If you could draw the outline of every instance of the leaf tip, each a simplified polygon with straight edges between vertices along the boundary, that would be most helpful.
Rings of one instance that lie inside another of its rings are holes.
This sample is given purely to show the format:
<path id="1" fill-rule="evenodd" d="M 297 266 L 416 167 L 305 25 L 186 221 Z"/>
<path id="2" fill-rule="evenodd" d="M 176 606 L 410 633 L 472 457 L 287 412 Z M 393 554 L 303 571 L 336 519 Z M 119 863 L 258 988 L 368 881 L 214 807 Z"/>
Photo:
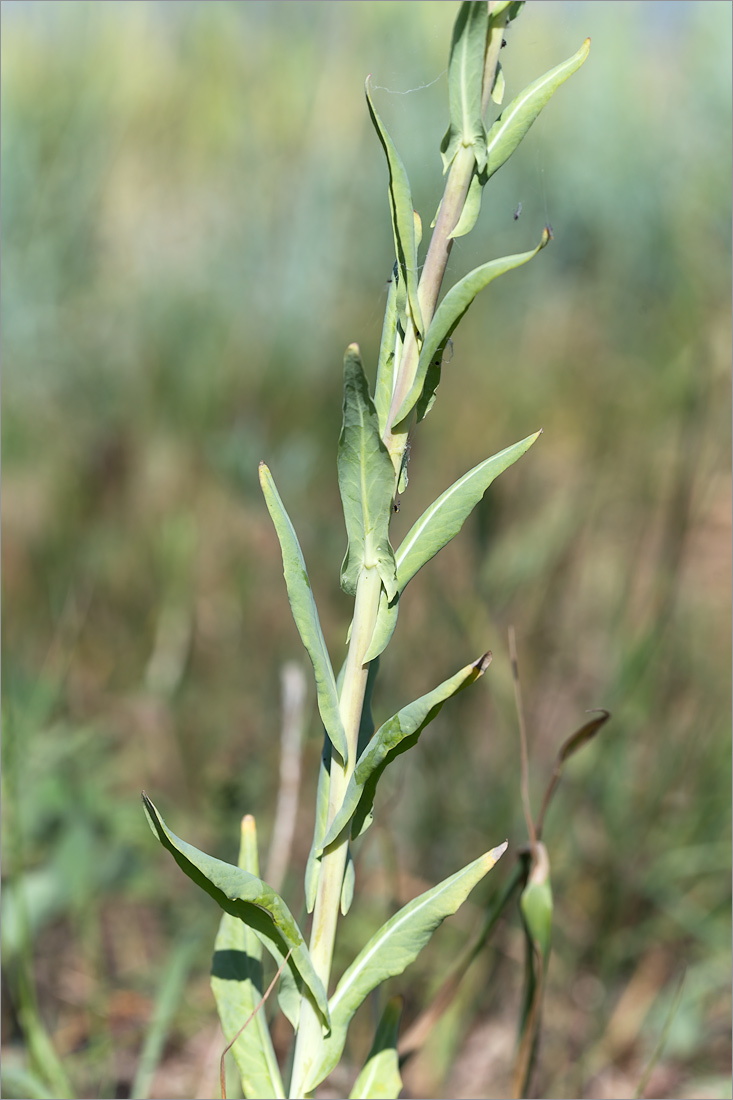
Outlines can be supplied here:
<path id="1" fill-rule="evenodd" d="M 491 866 L 495 865 L 508 848 L 508 841 L 504 841 L 501 845 L 495 847 L 489 851 L 488 856 L 491 861 Z"/>
<path id="2" fill-rule="evenodd" d="M 478 670 L 479 674 L 483 674 L 489 666 L 492 660 L 492 651 L 486 651 L 483 655 L 474 662 L 474 667 Z"/>

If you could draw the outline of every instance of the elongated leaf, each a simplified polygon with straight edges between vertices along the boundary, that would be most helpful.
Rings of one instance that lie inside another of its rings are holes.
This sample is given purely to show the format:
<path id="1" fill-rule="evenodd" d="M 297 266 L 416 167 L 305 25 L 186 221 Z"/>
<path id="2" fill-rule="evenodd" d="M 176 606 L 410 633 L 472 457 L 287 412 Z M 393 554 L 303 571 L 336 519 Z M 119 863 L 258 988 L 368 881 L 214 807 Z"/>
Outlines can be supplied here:
<path id="1" fill-rule="evenodd" d="M 506 108 L 490 129 L 487 138 L 487 154 L 486 179 L 490 178 L 508 159 L 515 150 L 543 108 L 560 85 L 566 81 L 586 60 L 591 45 L 588 37 L 577 52 L 570 58 L 539 78 L 522 91 Z"/>
<path id="2" fill-rule="evenodd" d="M 429 507 L 412 527 L 396 552 L 398 587 L 401 594 L 407 584 L 423 565 L 454 537 L 494 479 L 527 451 L 542 432 L 537 432 L 479 464 L 460 478 Z"/>
<path id="3" fill-rule="evenodd" d="M 491 93 L 491 99 L 498 105 L 502 104 L 505 91 L 505 79 L 501 63 L 497 63 L 495 78 Z"/>
<path id="4" fill-rule="evenodd" d="M 416 229 L 410 185 L 404 165 L 385 127 L 372 102 L 369 90 L 369 78 L 366 79 L 365 92 L 370 115 L 388 162 L 389 178 L 389 196 L 397 260 L 407 295 L 412 322 L 419 336 L 423 335 L 423 326 L 417 294 L 418 278 Z"/>
<path id="5" fill-rule="evenodd" d="M 262 945 L 258 936 L 239 919 L 225 912 L 222 916 L 215 944 L 211 983 L 225 1037 L 229 1043 L 261 1002 L 264 991 L 262 968 Z M 258 1100 L 262 1098 L 284 1098 L 285 1094 L 263 1007 L 254 1016 L 235 1041 L 231 1051 L 239 1070 L 246 1100 Z M 242 822 L 240 850 L 238 864 L 241 869 L 255 876 L 259 875 L 254 818 L 245 817 Z"/>
<path id="6" fill-rule="evenodd" d="M 309 913 L 314 909 L 320 872 L 323 841 L 326 833 L 329 807 L 331 756 L 329 738 L 325 738 L 319 773 L 316 798 L 316 818 L 313 839 L 307 862 L 305 877 L 306 908 Z M 380 662 L 376 659 L 371 662 L 368 672 L 357 743 L 357 758 L 365 749 L 374 733 L 374 723 L 371 711 L 371 702 L 374 685 Z M 348 901 L 347 911 L 353 897 L 354 879 L 354 867 L 349 854 L 349 859 L 351 866 L 347 866 L 342 893 L 342 910 Z M 342 689 L 345 666 L 344 662 L 337 679 L 337 686 L 340 694 Z"/>
<path id="7" fill-rule="evenodd" d="M 400 597 L 410 578 L 458 532 L 472 510 L 496 476 L 521 457 L 541 433 L 538 432 L 475 467 L 455 483 L 431 505 L 410 530 L 395 554 L 397 568 L 398 596 L 391 602 L 382 592 L 376 625 L 365 659 L 370 662 L 382 653 L 390 641 L 397 622 Z"/>
<path id="8" fill-rule="evenodd" d="M 539 245 L 533 250 L 491 261 L 473 270 L 450 289 L 436 310 L 423 344 L 414 381 L 394 419 L 395 426 L 409 414 L 420 399 L 427 370 L 439 350 L 443 347 L 479 292 L 501 275 L 530 261 L 551 239 L 551 231 L 546 226 Z"/>
<path id="9" fill-rule="evenodd" d="M 374 394 L 374 404 L 377 413 L 380 437 L 384 435 L 386 429 L 389 410 L 392 398 L 395 375 L 402 344 L 398 329 L 398 311 L 397 306 L 399 267 L 396 261 L 390 281 L 381 338 Z"/>
<path id="10" fill-rule="evenodd" d="M 343 975 L 330 1001 L 332 1030 L 323 1041 L 321 1060 L 306 1089 L 309 1093 L 331 1072 L 341 1057 L 349 1024 L 355 1012 L 368 994 L 388 978 L 401 974 L 416 957 L 445 918 L 457 910 L 474 887 L 495 864 L 506 849 L 506 842 L 480 857 L 435 887 L 416 898 L 401 909 L 372 937 Z"/>
<path id="11" fill-rule="evenodd" d="M 480 212 L 483 186 L 478 170 L 474 169 L 473 174 L 461 215 L 455 227 L 449 236 L 451 238 L 457 238 L 467 234 L 474 228 Z"/>
<path id="12" fill-rule="evenodd" d="M 281 546 L 284 576 L 293 616 L 302 641 L 312 663 L 315 677 L 319 712 L 327 733 L 334 747 L 345 763 L 347 758 L 347 741 L 339 711 L 338 696 L 334 675 L 323 635 L 302 552 L 295 531 L 276 488 L 269 469 L 262 461 L 259 467 L 260 484 Z"/>
<path id="13" fill-rule="evenodd" d="M 462 4 L 454 26 L 450 54 L 448 76 L 450 125 L 441 145 L 444 172 L 448 169 L 461 145 L 473 146 L 479 169 L 483 168 L 486 162 L 485 133 L 482 114 L 482 90 L 488 26 L 488 4 L 465 0 Z"/>
<path id="14" fill-rule="evenodd" d="M 348 594 L 355 596 L 359 575 L 364 567 L 376 566 L 385 589 L 391 599 L 396 593 L 396 577 L 393 551 L 389 542 L 389 522 L 394 484 L 394 471 L 388 451 L 380 437 L 377 413 L 370 395 L 357 344 L 351 344 L 347 350 L 344 362 L 344 385 L 343 424 L 338 447 L 338 477 L 348 537 L 348 546 L 341 572 L 341 586 Z"/>
<path id="15" fill-rule="evenodd" d="M 312 844 L 307 861 L 305 875 L 305 895 L 307 912 L 311 913 L 315 905 L 321 862 L 319 853 L 322 848 L 322 840 L 326 833 L 329 803 L 331 756 L 331 745 L 329 739 L 325 737 L 318 778 L 316 800 L 316 817 Z"/>
<path id="16" fill-rule="evenodd" d="M 289 964 L 305 984 L 325 1023 L 328 1024 L 328 1004 L 322 982 L 316 973 L 302 935 L 296 922 L 282 898 L 260 878 L 242 869 L 207 855 L 179 838 L 169 830 L 151 800 L 143 793 L 142 798 L 151 829 L 188 877 L 210 895 L 225 912 L 239 919 L 256 932 L 277 960 L 282 961 L 288 950 L 292 951 Z"/>
<path id="17" fill-rule="evenodd" d="M 334 842 L 353 817 L 352 835 L 356 836 L 360 834 L 371 811 L 378 781 L 387 765 L 398 756 L 416 744 L 421 732 L 437 715 L 446 701 L 477 680 L 485 671 L 491 661 L 491 653 L 486 653 L 445 681 L 432 691 L 403 708 L 380 727 L 357 762 L 347 787 L 342 805 L 323 841 L 324 849 Z"/>
<path id="18" fill-rule="evenodd" d="M 372 638 L 365 657 L 365 663 L 375 660 L 384 650 L 390 641 L 396 625 L 398 614 L 399 595 L 390 602 L 383 588 L 381 593 L 377 620 Z"/>
<path id="19" fill-rule="evenodd" d="M 393 997 L 387 1003 L 376 1032 L 374 1041 L 366 1062 L 353 1087 L 349 1100 L 396 1100 L 402 1088 L 397 1049 L 397 1041 L 403 1002 L 401 997 Z"/>
<path id="20" fill-rule="evenodd" d="M 353 900 L 355 885 L 355 871 L 354 862 L 350 851 L 348 849 L 340 900 L 340 910 L 343 916 L 347 915 L 351 907 Z"/>
<path id="21" fill-rule="evenodd" d="M 365 750 L 374 735 L 375 726 L 371 708 L 374 686 L 379 667 L 379 660 L 375 659 L 371 664 L 368 671 L 357 742 L 357 760 Z"/>

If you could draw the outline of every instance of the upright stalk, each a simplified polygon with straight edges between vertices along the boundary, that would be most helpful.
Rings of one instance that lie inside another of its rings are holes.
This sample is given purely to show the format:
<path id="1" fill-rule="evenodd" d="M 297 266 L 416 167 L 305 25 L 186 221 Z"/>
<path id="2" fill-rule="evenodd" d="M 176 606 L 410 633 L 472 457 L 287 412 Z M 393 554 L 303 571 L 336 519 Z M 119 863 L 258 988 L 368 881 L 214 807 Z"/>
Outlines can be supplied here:
<path id="1" fill-rule="evenodd" d="M 418 300 L 425 330 L 433 317 L 454 240 L 451 236 L 461 216 L 474 170 L 475 156 L 471 146 L 463 145 L 452 163 L 418 287 Z M 414 380 L 420 351 L 414 327 L 410 325 L 406 334 L 399 372 L 393 393 L 384 439 L 398 478 L 411 421 L 395 425 L 394 419 Z M 489 28 L 483 83 L 482 108 L 485 115 L 494 83 L 506 20 L 500 19 Z M 489 16 L 495 4 L 489 2 Z"/>
<path id="2" fill-rule="evenodd" d="M 372 566 L 364 569 L 360 575 L 355 602 L 354 616 L 339 707 L 348 743 L 348 762 L 343 766 L 336 754 L 332 754 L 330 777 L 328 825 L 333 820 L 343 801 L 344 794 L 356 761 L 357 743 L 369 667 L 364 660 L 376 623 L 381 585 L 378 570 Z M 348 850 L 348 829 L 325 853 L 322 858 L 309 947 L 314 967 L 327 991 L 329 981 L 342 888 Z M 319 1051 L 321 1031 L 321 1022 L 311 1000 L 304 995 L 295 1047 L 290 1097 L 303 1097 L 311 1069 Z"/>
<path id="3" fill-rule="evenodd" d="M 349 759 L 344 767 L 334 754 L 331 761 L 328 825 L 340 808 L 355 762 L 357 742 L 369 666 L 363 662 L 377 621 L 381 583 L 376 567 L 363 569 L 357 589 L 353 624 L 339 709 L 347 738 Z M 463 145 L 452 163 L 418 287 L 418 301 L 425 330 L 433 317 L 453 243 L 451 235 L 461 216 L 475 166 L 475 154 L 471 145 Z M 323 854 L 322 858 L 309 947 L 314 966 L 327 991 L 329 981 L 348 847 L 347 832 Z M 414 325 L 409 325 L 395 382 L 384 439 L 394 467 L 396 489 L 412 417 L 394 428 L 394 418 L 415 379 L 420 349 Z M 312 1001 L 306 994 L 302 1000 L 299 1026 L 296 1038 L 290 1094 L 291 1098 L 303 1098 L 311 1070 L 319 1051 L 321 1023 Z M 487 44 L 482 104 L 486 108 L 494 82 L 505 19 L 490 27 Z"/>

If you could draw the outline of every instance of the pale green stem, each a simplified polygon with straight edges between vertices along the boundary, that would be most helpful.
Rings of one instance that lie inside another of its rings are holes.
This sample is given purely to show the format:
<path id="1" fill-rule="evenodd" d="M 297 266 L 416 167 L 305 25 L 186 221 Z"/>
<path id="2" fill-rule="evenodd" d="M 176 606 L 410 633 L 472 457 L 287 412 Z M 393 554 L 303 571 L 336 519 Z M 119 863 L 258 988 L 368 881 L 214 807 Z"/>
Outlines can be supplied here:
<path id="1" fill-rule="evenodd" d="M 368 668 L 363 661 L 376 623 L 381 585 L 376 567 L 363 569 L 358 583 L 351 637 L 340 703 L 340 712 L 347 738 L 349 759 L 345 768 L 332 756 L 328 819 L 329 825 L 342 805 L 345 790 L 354 767 Z M 472 147 L 462 146 L 452 164 L 418 288 L 418 300 L 425 330 L 433 317 L 453 242 L 451 235 L 461 215 L 474 169 L 475 157 Z M 310 951 L 315 969 L 327 990 L 329 981 L 348 845 L 347 833 L 323 855 L 311 932 Z M 412 416 L 393 432 L 393 420 L 415 378 L 419 356 L 419 347 L 414 328 L 409 325 L 394 388 L 384 438 L 398 478 Z M 311 999 L 303 997 L 292 1071 L 290 1098 L 302 1098 L 320 1051 L 321 1023 Z M 489 32 L 484 73 L 484 109 L 493 85 L 504 24 L 492 26 Z"/>
<path id="2" fill-rule="evenodd" d="M 346 734 L 349 758 L 346 767 L 342 766 L 334 753 L 331 764 L 328 825 L 342 806 L 345 791 L 356 761 L 358 735 L 369 667 L 363 661 L 373 633 L 378 611 L 381 582 L 377 569 L 371 567 L 363 569 L 358 582 L 351 635 L 340 701 L 340 713 Z M 309 947 L 314 967 L 327 992 L 340 905 L 341 893 L 348 849 L 348 831 L 323 855 L 320 872 Z M 320 1049 L 321 1022 L 310 999 L 304 996 L 301 1005 L 301 1012 L 294 1057 L 290 1097 L 302 1097 Z"/>
<path id="3" fill-rule="evenodd" d="M 453 243 L 451 235 L 462 213 L 474 169 L 475 157 L 471 146 L 462 146 L 452 163 L 418 288 L 418 299 L 425 331 L 433 317 Z M 419 349 L 414 328 L 410 325 L 407 332 L 398 373 L 395 382 L 384 439 L 398 478 L 412 417 L 400 424 L 394 425 L 394 419 L 413 383 L 418 365 Z M 482 107 L 485 114 L 494 83 L 505 22 L 500 16 L 498 22 L 490 27 L 485 62 Z"/>

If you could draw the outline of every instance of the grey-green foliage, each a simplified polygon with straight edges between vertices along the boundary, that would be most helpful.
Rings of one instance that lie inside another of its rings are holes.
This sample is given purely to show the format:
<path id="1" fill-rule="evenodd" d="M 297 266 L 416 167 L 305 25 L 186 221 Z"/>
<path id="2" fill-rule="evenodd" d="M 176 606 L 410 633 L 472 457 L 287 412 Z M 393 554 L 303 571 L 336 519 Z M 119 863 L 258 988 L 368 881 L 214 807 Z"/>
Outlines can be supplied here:
<path id="1" fill-rule="evenodd" d="M 256 1011 L 265 991 L 263 979 L 262 944 L 255 932 L 242 920 L 229 913 L 223 912 L 214 947 L 211 982 L 223 1031 L 228 1043 L 233 1041 L 232 1052 L 239 1071 L 246 1100 L 283 1098 L 285 1094 L 276 1057 L 263 1011 Z M 255 876 L 259 876 L 258 858 L 254 820 L 245 818 L 242 823 L 239 865 L 241 869 Z M 239 1031 L 249 1019 L 249 1024 Z"/>
<path id="2" fill-rule="evenodd" d="M 398 496 L 406 487 L 404 447 L 409 427 L 423 420 L 435 402 L 444 351 L 453 332 L 478 294 L 497 278 L 529 262 L 552 238 L 547 226 L 534 248 L 479 265 L 437 300 L 452 239 L 470 232 L 479 216 L 483 189 L 490 177 L 506 162 L 555 90 L 585 61 L 589 44 L 520 93 L 487 130 L 484 117 L 488 103 L 502 101 L 505 82 L 498 60 L 502 30 L 523 5 L 507 0 L 490 8 L 484 0 L 460 4 L 451 45 L 448 76 L 450 124 L 440 149 L 448 179 L 436 231 L 438 248 L 430 279 L 418 280 L 421 221 L 413 207 L 408 173 L 366 87 L 367 108 L 386 158 L 395 253 L 373 393 L 356 344 L 348 346 L 344 362 L 343 422 L 338 449 L 338 480 L 348 538 L 341 574 L 342 589 L 356 600 L 347 667 L 335 678 L 299 541 L 267 465 L 260 464 L 260 483 L 280 545 L 286 589 L 298 631 L 313 666 L 318 708 L 325 732 L 316 800 L 313 840 L 305 874 L 306 909 L 315 913 L 310 954 L 298 925 L 282 898 L 259 878 L 254 827 L 244 836 L 238 867 L 211 858 L 172 834 L 147 796 L 143 797 L 151 828 L 185 873 L 215 899 L 224 912 L 216 942 L 212 982 L 225 1033 L 233 1046 L 246 1097 L 282 1097 L 285 1093 L 264 1013 L 257 1009 L 263 996 L 263 945 L 282 969 L 277 1002 L 297 1033 L 290 1096 L 303 1096 L 315 1089 L 339 1062 L 352 1016 L 371 990 L 405 970 L 446 916 L 453 914 L 506 848 L 504 843 L 405 905 L 373 935 L 342 975 L 329 1001 L 326 994 L 331 958 L 324 965 L 321 931 L 324 904 L 347 913 L 354 897 L 355 867 L 348 845 L 371 821 L 377 783 L 386 766 L 414 744 L 448 699 L 483 675 L 491 657 L 488 653 L 400 710 L 375 732 L 370 708 L 379 657 L 393 634 L 401 598 L 410 579 L 457 534 L 494 479 L 528 450 L 539 431 L 477 464 L 440 495 L 414 523 L 395 553 L 389 542 L 389 524 Z M 397 1097 L 401 1086 L 397 1055 L 398 1004 L 389 1002 L 352 1097 Z M 546 896 L 529 884 L 523 896 L 523 914 L 543 957 L 550 945 L 534 928 L 547 915 Z"/>
<path id="3" fill-rule="evenodd" d="M 414 327 L 420 335 L 424 331 L 417 294 L 418 283 L 417 276 L 418 260 L 417 256 L 418 236 L 416 216 L 413 207 L 410 185 L 404 165 L 393 143 L 373 105 L 369 90 L 369 83 L 367 78 L 365 91 L 369 112 L 386 156 L 389 172 L 389 197 L 399 275 L 405 294 L 406 302 Z M 398 287 L 398 303 L 400 295 Z"/>
<path id="4" fill-rule="evenodd" d="M 333 670 L 323 635 L 302 552 L 295 531 L 277 490 L 269 470 L 263 462 L 259 464 L 260 481 L 264 497 L 278 536 L 282 552 L 284 576 L 294 619 L 313 666 L 320 715 L 333 746 L 346 763 L 348 755 L 345 734 L 339 710 L 338 694 Z"/>
<path id="5" fill-rule="evenodd" d="M 335 841 L 343 829 L 351 823 L 353 836 L 359 836 L 370 823 L 375 791 L 379 779 L 390 762 L 416 744 L 421 732 L 437 715 L 447 700 L 477 680 L 490 664 L 491 655 L 487 653 L 427 694 L 402 709 L 379 728 L 358 760 L 349 782 L 340 811 L 335 816 L 321 844 L 321 851 Z"/>
<path id="6" fill-rule="evenodd" d="M 291 950 L 290 966 L 299 984 L 307 987 L 327 1027 L 329 1023 L 328 1004 L 323 986 L 315 971 L 300 929 L 282 898 L 256 875 L 207 855 L 179 838 L 169 830 L 151 800 L 143 794 L 144 807 L 152 831 L 186 874 L 212 897 L 224 911 L 237 918 L 254 930 L 279 965 Z"/>
<path id="7" fill-rule="evenodd" d="M 400 975 L 417 956 L 441 922 L 457 910 L 471 891 L 496 863 L 507 847 L 505 843 L 488 852 L 439 884 L 411 901 L 390 918 L 368 942 L 344 973 L 329 1003 L 331 1014 L 331 1030 L 323 1040 L 321 1057 L 307 1090 L 313 1090 L 333 1069 L 341 1057 L 349 1024 L 354 1014 L 369 993 L 388 978 Z"/>
<path id="8" fill-rule="evenodd" d="M 399 1069 L 399 1058 L 397 1050 L 397 1042 L 400 1018 L 402 1010 L 402 998 L 394 997 L 388 1001 L 377 1028 L 374 1041 L 364 1066 L 357 1078 L 351 1091 L 349 1100 L 396 1100 L 402 1088 L 402 1081 Z"/>
<path id="9" fill-rule="evenodd" d="M 346 593 L 355 596 L 359 574 L 364 566 L 376 566 L 388 597 L 394 598 L 397 588 L 396 570 L 393 551 L 389 541 L 390 508 L 394 487 L 393 466 L 379 432 L 377 413 L 369 389 L 357 346 L 352 344 L 347 350 L 344 363 L 344 387 L 343 424 L 338 447 L 338 479 L 347 531 L 348 545 L 341 572 L 341 585 Z"/>

